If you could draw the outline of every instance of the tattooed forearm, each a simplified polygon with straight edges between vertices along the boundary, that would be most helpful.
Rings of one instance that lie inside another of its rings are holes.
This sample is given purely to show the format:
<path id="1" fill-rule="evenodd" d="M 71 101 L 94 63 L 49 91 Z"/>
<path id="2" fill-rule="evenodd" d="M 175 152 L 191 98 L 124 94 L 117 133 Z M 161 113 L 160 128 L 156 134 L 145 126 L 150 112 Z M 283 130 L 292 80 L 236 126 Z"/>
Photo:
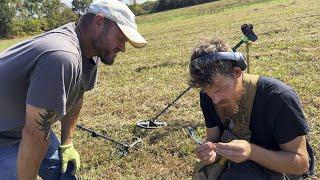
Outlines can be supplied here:
<path id="1" fill-rule="evenodd" d="M 35 120 L 37 121 L 36 122 L 42 127 L 38 130 L 44 131 L 45 134 L 44 139 L 46 141 L 48 141 L 50 132 L 51 125 L 55 119 L 54 117 L 55 117 L 54 111 L 50 110 L 46 110 L 42 113 L 39 113 L 40 118 Z"/>

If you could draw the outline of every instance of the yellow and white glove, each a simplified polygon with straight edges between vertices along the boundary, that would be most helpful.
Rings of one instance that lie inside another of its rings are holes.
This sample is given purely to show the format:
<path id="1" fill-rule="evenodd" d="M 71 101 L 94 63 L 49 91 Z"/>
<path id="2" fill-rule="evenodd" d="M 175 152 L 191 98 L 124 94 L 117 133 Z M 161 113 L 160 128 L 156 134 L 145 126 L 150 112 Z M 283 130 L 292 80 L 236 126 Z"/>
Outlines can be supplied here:
<path id="1" fill-rule="evenodd" d="M 66 145 L 61 145 L 60 148 L 61 152 L 60 156 L 61 160 L 61 172 L 64 173 L 65 173 L 67 169 L 68 163 L 70 160 L 73 164 L 74 169 L 73 167 L 72 175 L 75 175 L 75 172 L 80 170 L 80 157 L 78 153 L 75 149 L 73 143 L 70 144 Z"/>

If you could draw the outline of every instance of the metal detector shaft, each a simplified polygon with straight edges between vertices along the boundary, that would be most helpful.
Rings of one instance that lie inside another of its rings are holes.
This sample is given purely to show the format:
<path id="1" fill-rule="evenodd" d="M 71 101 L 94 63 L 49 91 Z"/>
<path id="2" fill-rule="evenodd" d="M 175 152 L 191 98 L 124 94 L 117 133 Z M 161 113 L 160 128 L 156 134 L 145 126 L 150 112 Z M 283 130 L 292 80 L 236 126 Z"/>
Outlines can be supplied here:
<path id="1" fill-rule="evenodd" d="M 247 72 L 249 75 L 250 71 L 250 62 L 249 57 L 250 59 L 249 52 L 249 43 L 246 43 L 246 53 L 247 67 Z"/>
<path id="2" fill-rule="evenodd" d="M 237 49 L 238 48 L 245 42 L 242 40 L 240 40 L 232 49 L 232 50 L 234 53 Z"/>
<path id="3" fill-rule="evenodd" d="M 171 106 L 180 98 L 187 92 L 191 89 L 190 85 L 186 90 L 181 93 L 172 103 L 168 104 L 168 106 L 164 109 L 155 117 L 150 121 L 153 122 L 161 115 Z"/>
<path id="4" fill-rule="evenodd" d="M 130 147 L 128 145 L 118 142 L 105 135 L 99 133 L 93 130 L 87 128 L 81 125 L 77 124 L 76 127 L 80 129 L 88 132 L 91 133 L 92 136 L 95 137 L 100 137 L 107 140 L 112 142 L 116 144 L 124 147 L 126 148 Z"/>

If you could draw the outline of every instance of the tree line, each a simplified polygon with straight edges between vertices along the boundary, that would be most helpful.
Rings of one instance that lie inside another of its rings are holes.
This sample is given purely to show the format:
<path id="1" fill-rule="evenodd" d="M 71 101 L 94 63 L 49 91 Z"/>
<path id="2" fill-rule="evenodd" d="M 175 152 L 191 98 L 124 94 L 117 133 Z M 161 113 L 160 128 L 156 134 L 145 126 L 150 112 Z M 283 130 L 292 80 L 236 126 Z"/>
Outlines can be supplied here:
<path id="1" fill-rule="evenodd" d="M 190 6 L 200 4 L 215 1 L 217 0 L 158 0 L 156 1 L 146 1 L 145 3 L 141 4 L 137 4 L 131 5 L 129 6 L 133 12 L 137 15 L 146 14 L 148 13 L 159 12 L 174 9 Z"/>
<path id="2" fill-rule="evenodd" d="M 85 12 L 92 0 L 73 0 L 71 8 L 57 0 L 0 0 L 0 38 L 5 38 L 25 35 L 36 34 L 53 29 L 68 22 L 76 21 Z M 129 5 L 129 8 L 137 15 L 139 15 L 167 10 L 184 7 L 207 2 L 213 1 L 215 0 L 160 0 L 156 1 L 148 1 L 142 4 Z"/>

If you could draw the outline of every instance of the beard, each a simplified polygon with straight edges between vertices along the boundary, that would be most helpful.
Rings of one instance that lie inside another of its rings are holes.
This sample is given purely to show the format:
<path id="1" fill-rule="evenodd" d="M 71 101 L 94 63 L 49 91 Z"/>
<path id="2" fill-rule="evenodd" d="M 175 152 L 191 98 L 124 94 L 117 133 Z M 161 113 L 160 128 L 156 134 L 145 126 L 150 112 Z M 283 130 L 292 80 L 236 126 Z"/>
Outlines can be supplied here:
<path id="1" fill-rule="evenodd" d="M 222 121 L 225 119 L 233 119 L 234 116 L 239 112 L 241 99 L 242 99 L 244 92 L 243 84 L 241 83 L 237 83 L 235 90 L 235 92 L 232 97 L 233 98 L 221 100 L 218 104 L 215 104 L 215 109 L 218 115 Z"/>
<path id="2" fill-rule="evenodd" d="M 106 64 L 104 65 L 109 65 L 109 66 L 113 65 L 116 55 L 116 53 L 110 52 L 106 51 L 108 52 L 98 52 L 99 54 L 98 58 L 99 56 L 100 58 L 102 63 Z"/>
<path id="3" fill-rule="evenodd" d="M 117 52 L 115 52 L 110 48 L 104 48 L 103 45 L 103 37 L 107 36 L 107 33 L 109 32 L 103 31 L 105 32 L 101 32 L 101 33 L 97 38 L 92 41 L 93 46 L 96 50 L 98 55 L 97 56 L 102 60 L 100 61 L 106 65 L 112 65 L 114 62 L 116 55 Z"/>

